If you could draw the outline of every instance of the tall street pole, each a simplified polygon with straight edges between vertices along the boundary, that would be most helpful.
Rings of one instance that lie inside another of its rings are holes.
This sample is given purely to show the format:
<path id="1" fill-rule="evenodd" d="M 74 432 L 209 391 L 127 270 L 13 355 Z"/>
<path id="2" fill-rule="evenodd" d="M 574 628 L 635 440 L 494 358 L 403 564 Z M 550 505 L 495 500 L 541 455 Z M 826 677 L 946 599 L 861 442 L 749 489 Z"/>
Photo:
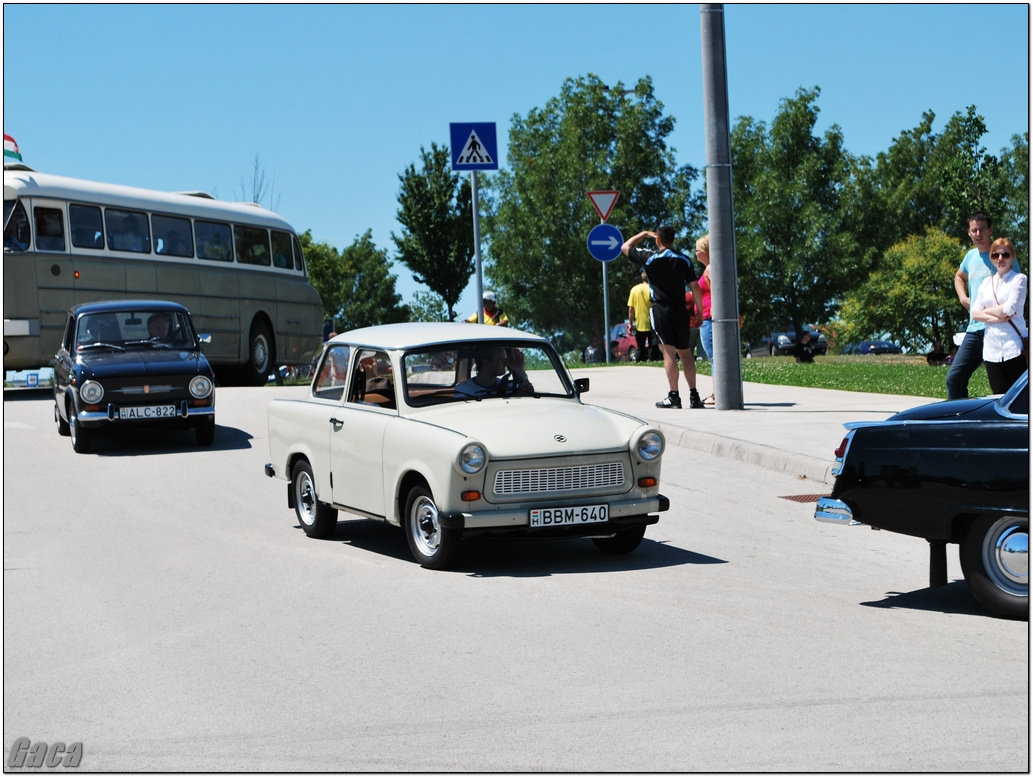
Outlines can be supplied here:
<path id="1" fill-rule="evenodd" d="M 471 170 L 471 186 L 472 202 L 473 232 L 475 256 L 477 307 L 477 319 L 479 323 L 484 324 L 483 286 L 482 263 L 480 240 L 478 192 L 478 176 L 476 170 Z"/>
<path id="2" fill-rule="evenodd" d="M 716 410 L 744 409 L 738 302 L 731 159 L 723 4 L 702 4 L 700 13 L 706 155 L 706 173 L 711 269 L 714 357 L 712 365 Z"/>

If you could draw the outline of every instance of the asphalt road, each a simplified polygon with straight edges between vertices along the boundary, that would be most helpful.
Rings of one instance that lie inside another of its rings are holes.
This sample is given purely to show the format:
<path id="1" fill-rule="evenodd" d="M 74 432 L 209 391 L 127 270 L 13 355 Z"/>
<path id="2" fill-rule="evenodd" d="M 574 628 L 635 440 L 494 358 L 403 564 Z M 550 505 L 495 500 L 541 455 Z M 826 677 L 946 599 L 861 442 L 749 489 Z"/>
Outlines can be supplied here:
<path id="1" fill-rule="evenodd" d="M 672 505 L 635 553 L 618 558 L 601 555 L 589 540 L 470 542 L 456 571 L 430 572 L 411 562 L 401 530 L 366 521 L 345 519 L 329 541 L 307 539 L 286 505 L 286 484 L 262 474 L 268 456 L 265 412 L 270 397 L 299 395 L 301 388 L 220 388 L 215 446 L 197 450 L 190 432 L 95 439 L 94 453 L 79 456 L 55 430 L 48 396 L 4 393 L 4 756 L 19 736 L 37 742 L 81 742 L 83 771 L 1029 771 L 1028 625 L 991 618 L 971 598 L 952 547 L 946 588 L 927 590 L 927 546 L 920 539 L 814 522 L 813 503 L 784 498 L 815 495 L 816 483 L 682 447 L 668 449 L 662 479 Z"/>

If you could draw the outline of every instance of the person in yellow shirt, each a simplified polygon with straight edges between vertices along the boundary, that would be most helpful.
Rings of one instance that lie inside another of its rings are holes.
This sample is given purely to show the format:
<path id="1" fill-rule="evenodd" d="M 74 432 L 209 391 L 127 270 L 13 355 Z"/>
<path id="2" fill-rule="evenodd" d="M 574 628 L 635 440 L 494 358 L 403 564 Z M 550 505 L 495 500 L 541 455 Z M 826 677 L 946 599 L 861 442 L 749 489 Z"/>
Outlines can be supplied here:
<path id="1" fill-rule="evenodd" d="M 496 297 L 495 293 L 491 291 L 485 291 L 483 294 L 483 315 L 484 323 L 490 325 L 505 326 L 509 326 L 509 320 L 503 310 L 497 306 Z M 478 314 L 474 313 L 466 319 L 466 323 L 478 323 Z"/>
<path id="2" fill-rule="evenodd" d="M 641 275 L 641 283 L 632 288 L 628 300 L 628 319 L 636 340 L 636 362 L 643 362 L 654 356 L 653 352 L 656 348 L 650 320 L 651 301 L 649 285 L 644 271 Z"/>

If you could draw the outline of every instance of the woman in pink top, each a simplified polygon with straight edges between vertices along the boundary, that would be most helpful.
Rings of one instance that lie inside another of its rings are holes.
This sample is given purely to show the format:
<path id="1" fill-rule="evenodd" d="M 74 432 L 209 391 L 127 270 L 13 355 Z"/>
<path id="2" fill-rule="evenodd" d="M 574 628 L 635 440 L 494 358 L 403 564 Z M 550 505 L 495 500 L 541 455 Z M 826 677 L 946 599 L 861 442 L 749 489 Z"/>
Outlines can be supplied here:
<path id="1" fill-rule="evenodd" d="M 709 243 L 709 235 L 705 235 L 696 241 L 695 247 L 696 257 L 699 262 L 704 265 L 704 271 L 697 281 L 702 295 L 702 312 L 703 320 L 701 330 L 701 342 L 710 363 L 713 376 L 713 338 L 711 314 L 711 289 Z M 712 394 L 704 400 L 704 405 L 714 405 L 714 395 Z"/>

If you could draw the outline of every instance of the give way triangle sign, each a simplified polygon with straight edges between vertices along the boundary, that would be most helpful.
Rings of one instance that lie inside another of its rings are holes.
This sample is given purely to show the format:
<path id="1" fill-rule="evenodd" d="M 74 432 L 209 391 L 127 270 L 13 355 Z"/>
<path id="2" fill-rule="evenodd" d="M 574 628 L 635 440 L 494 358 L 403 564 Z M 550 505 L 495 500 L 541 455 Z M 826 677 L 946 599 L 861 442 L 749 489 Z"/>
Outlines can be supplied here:
<path id="1" fill-rule="evenodd" d="M 588 192 L 588 196 L 603 222 L 607 220 L 620 193 L 619 191 L 613 190 L 604 190 L 602 191 L 592 191 Z"/>

